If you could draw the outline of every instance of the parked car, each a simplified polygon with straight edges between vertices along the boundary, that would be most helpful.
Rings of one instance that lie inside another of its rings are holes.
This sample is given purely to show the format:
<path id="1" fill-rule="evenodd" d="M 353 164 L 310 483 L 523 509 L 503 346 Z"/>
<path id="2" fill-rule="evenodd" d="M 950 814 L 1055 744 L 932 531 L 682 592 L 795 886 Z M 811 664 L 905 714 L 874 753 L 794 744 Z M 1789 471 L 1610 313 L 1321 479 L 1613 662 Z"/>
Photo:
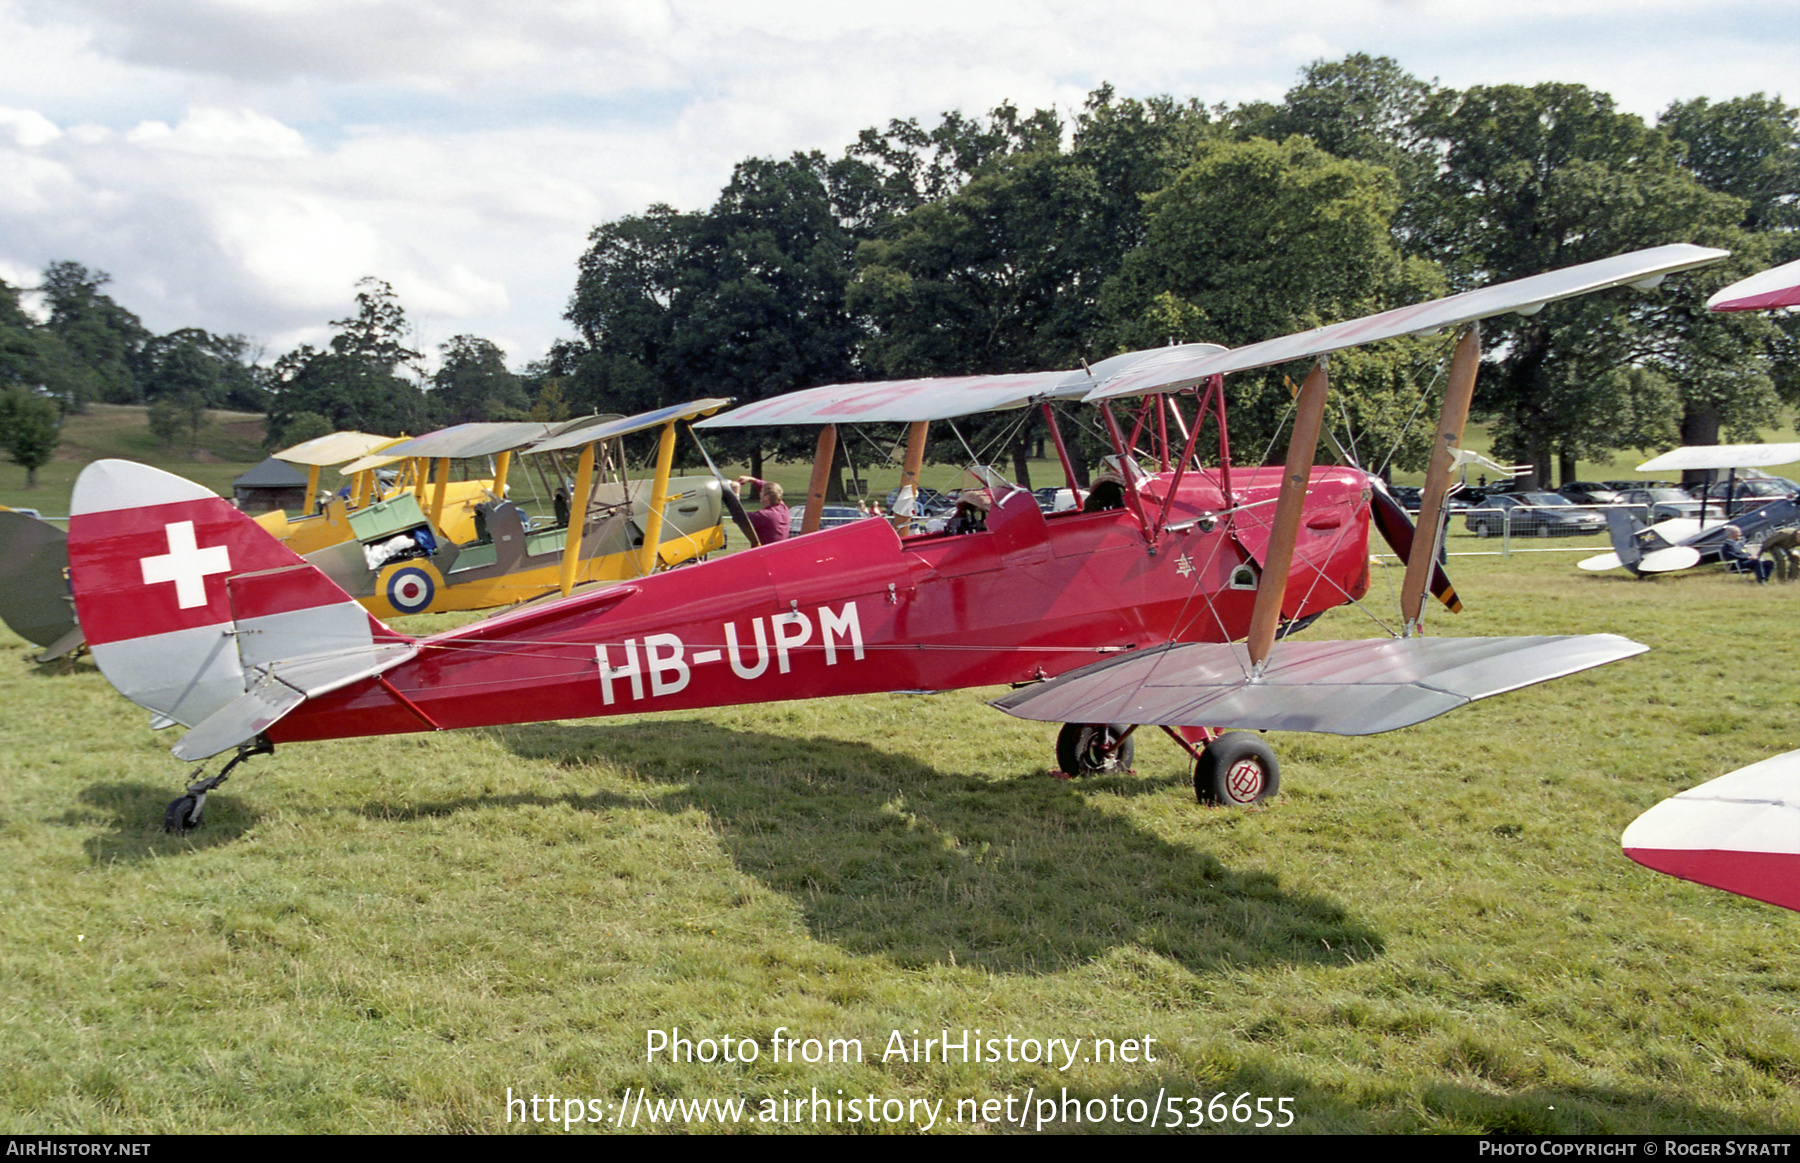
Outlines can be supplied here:
<path id="1" fill-rule="evenodd" d="M 1793 481 L 1777 477 L 1758 477 L 1754 478 L 1739 478 L 1735 482 L 1719 481 L 1707 487 L 1704 492 L 1708 513 L 1725 513 L 1725 507 L 1729 502 L 1729 515 L 1734 517 L 1760 508 L 1770 502 L 1792 496 L 1800 489 Z"/>
<path id="2" fill-rule="evenodd" d="M 1601 505 L 1616 504 L 1621 501 L 1619 491 L 1601 482 L 1589 481 L 1567 482 L 1555 491 L 1578 505 Z"/>
<path id="3" fill-rule="evenodd" d="M 1698 519 L 1700 515 L 1700 502 L 1680 488 L 1637 488 L 1621 492 L 1621 499 L 1635 517 L 1649 524 L 1673 518 Z"/>
<path id="4" fill-rule="evenodd" d="M 1485 498 L 1480 507 L 1470 509 L 1465 518 L 1468 529 L 1479 537 L 1500 536 L 1510 528 L 1510 536 L 1574 536 L 1597 533 L 1606 530 L 1606 520 L 1601 514 L 1575 506 L 1568 498 L 1556 493 L 1533 492 L 1520 494 L 1501 494 Z"/>
<path id="5" fill-rule="evenodd" d="M 856 506 L 839 504 L 826 504 L 822 510 L 820 528 L 824 529 L 844 525 L 865 517 Z M 791 508 L 790 535 L 798 535 L 803 526 L 807 509 L 805 503 Z"/>
<path id="6" fill-rule="evenodd" d="M 1066 487 L 1046 486 L 1033 490 L 1034 497 L 1041 511 L 1046 514 L 1064 511 L 1074 508 L 1074 498 L 1073 491 Z"/>

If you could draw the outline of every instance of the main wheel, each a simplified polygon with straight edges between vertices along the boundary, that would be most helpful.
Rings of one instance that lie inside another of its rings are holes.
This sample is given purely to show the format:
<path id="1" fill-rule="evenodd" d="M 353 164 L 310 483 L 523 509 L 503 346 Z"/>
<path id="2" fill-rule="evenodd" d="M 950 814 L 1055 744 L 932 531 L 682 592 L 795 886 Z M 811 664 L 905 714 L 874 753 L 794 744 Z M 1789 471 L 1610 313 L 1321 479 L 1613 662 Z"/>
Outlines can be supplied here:
<path id="1" fill-rule="evenodd" d="M 1546 524 L 1540 524 L 1536 531 L 1536 535 L 1540 538 L 1549 538 L 1552 534 L 1551 528 Z"/>
<path id="2" fill-rule="evenodd" d="M 1492 535 L 1492 529 L 1485 523 L 1481 523 L 1474 526 L 1474 532 L 1477 537 L 1484 539 Z"/>
<path id="3" fill-rule="evenodd" d="M 1126 724 L 1070 724 L 1062 725 L 1057 738 L 1056 755 L 1060 769 L 1069 775 L 1078 777 L 1110 772 L 1122 772 L 1130 769 L 1134 753 L 1134 738 L 1126 734 L 1129 728 Z"/>
<path id="4" fill-rule="evenodd" d="M 199 796 L 188 794 L 178 798 L 169 805 L 165 812 L 164 827 L 165 832 L 178 833 L 190 831 L 198 827 L 202 823 L 203 801 Z"/>
<path id="5" fill-rule="evenodd" d="M 1220 736 L 1204 748 L 1194 767 L 1194 782 L 1197 799 L 1200 803 L 1234 806 L 1248 806 L 1259 803 L 1279 790 L 1279 766 L 1273 751 L 1258 735 L 1248 732 L 1229 732 Z"/>

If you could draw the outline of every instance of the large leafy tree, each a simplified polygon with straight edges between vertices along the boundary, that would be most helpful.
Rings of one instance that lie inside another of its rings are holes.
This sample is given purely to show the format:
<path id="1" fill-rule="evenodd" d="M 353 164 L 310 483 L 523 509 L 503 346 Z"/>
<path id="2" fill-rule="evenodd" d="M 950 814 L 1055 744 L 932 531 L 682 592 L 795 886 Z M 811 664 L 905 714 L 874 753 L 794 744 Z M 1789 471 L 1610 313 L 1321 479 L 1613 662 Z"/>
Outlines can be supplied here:
<path id="1" fill-rule="evenodd" d="M 425 416 L 424 399 L 415 381 L 399 373 L 415 370 L 421 354 L 407 346 L 408 327 L 405 313 L 387 282 L 367 277 L 358 283 L 356 314 L 331 323 L 337 330 L 325 351 L 305 345 L 279 358 L 270 375 L 269 447 L 293 443 L 287 433 L 292 422 L 301 412 L 324 416 L 336 429 L 357 429 L 390 435 L 417 428 Z"/>
<path id="2" fill-rule="evenodd" d="M 1419 120 L 1421 131 L 1443 151 L 1443 166 L 1430 195 L 1418 243 L 1446 257 L 1457 286 L 1511 279 L 1675 240 L 1755 250 L 1739 227 L 1744 203 L 1704 188 L 1684 167 L 1672 140 L 1631 114 L 1617 111 L 1608 96 L 1575 84 L 1541 84 L 1438 92 Z M 1692 386 L 1755 351 L 1753 322 L 1722 322 L 1706 346 L 1679 342 L 1694 331 L 1696 297 L 1728 271 L 1697 279 L 1678 279 L 1658 293 L 1616 292 L 1553 304 L 1527 319 L 1489 321 L 1483 335 L 1493 366 L 1484 376 L 1476 405 L 1494 419 L 1500 454 L 1533 467 L 1538 482 L 1549 482 L 1554 464 L 1568 477 L 1577 458 L 1668 439 L 1672 434 L 1655 412 L 1668 404 L 1668 392 L 1645 391 L 1655 384 Z M 1766 384 L 1746 376 L 1737 397 L 1751 410 L 1773 403 Z"/>
<path id="3" fill-rule="evenodd" d="M 14 463 L 26 469 L 25 489 L 37 488 L 37 471 L 49 462 L 60 439 L 60 409 L 55 401 L 20 388 L 0 389 L 0 443 Z"/>
<path id="4" fill-rule="evenodd" d="M 64 378 L 79 394 L 69 402 L 80 408 L 91 398 L 110 403 L 137 403 L 143 399 L 140 356 L 150 334 L 135 315 L 117 304 L 100 289 L 111 281 L 110 275 L 67 261 L 51 263 L 44 273 L 40 289 L 50 310 L 47 327 L 88 374 Z"/>
<path id="5" fill-rule="evenodd" d="M 822 382 L 858 377 L 854 355 L 860 332 L 845 305 L 844 292 L 873 180 L 866 164 L 849 160 L 830 162 L 815 152 L 780 161 L 756 159 L 740 163 L 714 207 L 704 214 L 684 215 L 665 207 L 595 229 L 567 316 L 581 332 L 586 348 L 567 398 L 589 408 L 628 413 L 697 396 L 729 396 L 742 402 Z M 757 463 L 771 434 L 753 432 L 718 441 Z"/>
<path id="6" fill-rule="evenodd" d="M 1212 143 L 1170 186 L 1150 199 L 1147 236 L 1106 289 L 1104 306 L 1118 349 L 1146 348 L 1169 342 L 1210 342 L 1238 346 L 1427 297 L 1442 285 L 1432 265 L 1400 255 L 1389 227 L 1399 198 L 1392 172 L 1369 163 L 1339 159 L 1297 136 L 1278 143 L 1264 139 Z M 1372 463 L 1396 446 L 1436 362 L 1432 351 L 1419 343 L 1397 343 L 1333 356 L 1334 419 L 1349 422 L 1349 440 Z M 1253 461 L 1278 452 L 1279 426 L 1289 398 L 1281 370 L 1230 377 L 1231 427 L 1236 456 Z M 1411 465 L 1423 455 L 1416 431 L 1399 449 L 1398 464 Z"/>
<path id="7" fill-rule="evenodd" d="M 456 336 L 439 347 L 443 360 L 431 380 L 430 403 L 437 422 L 445 424 L 490 420 L 515 420 L 525 418 L 530 405 L 519 377 L 508 371 L 502 351 L 491 341 L 467 334 Z"/>

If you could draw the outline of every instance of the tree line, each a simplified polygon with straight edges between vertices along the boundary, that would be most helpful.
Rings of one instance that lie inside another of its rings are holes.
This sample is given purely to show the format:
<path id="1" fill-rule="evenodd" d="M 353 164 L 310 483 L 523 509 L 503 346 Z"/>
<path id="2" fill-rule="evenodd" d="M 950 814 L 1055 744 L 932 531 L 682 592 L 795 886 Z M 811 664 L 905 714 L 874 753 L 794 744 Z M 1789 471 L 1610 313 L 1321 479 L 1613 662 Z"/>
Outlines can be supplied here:
<path id="1" fill-rule="evenodd" d="M 688 212 L 660 204 L 594 228 L 565 316 L 577 334 L 515 373 L 492 342 L 465 334 L 442 345 L 439 370 L 426 377 L 391 287 L 369 278 L 325 348 L 302 347 L 262 365 L 245 339 L 186 330 L 155 338 L 101 292 L 106 277 L 65 262 L 45 272 L 48 323 L 34 324 L 0 293 L 0 384 L 40 384 L 67 406 L 89 400 L 265 409 L 275 446 L 343 426 L 390 433 L 469 419 L 559 418 L 573 411 L 632 412 L 705 395 L 751 400 L 830 381 L 1071 368 L 1127 350 L 1173 342 L 1246 343 L 1451 292 L 1677 240 L 1731 249 L 1734 258 L 1654 291 L 1593 295 L 1483 325 L 1487 361 L 1476 406 L 1504 458 L 1532 465 L 1541 484 L 1615 450 L 1748 437 L 1800 397 L 1800 321 L 1705 313 L 1704 298 L 1728 281 L 1800 255 L 1800 112 L 1769 96 L 1675 102 L 1651 124 L 1583 85 L 1441 87 L 1412 76 L 1391 59 L 1360 54 L 1308 66 L 1282 101 L 1229 106 L 1095 90 L 1072 116 L 1004 104 L 982 117 L 947 112 L 934 126 L 909 119 L 866 130 L 838 157 L 816 152 L 741 161 L 710 209 Z M 1339 437 L 1367 464 L 1421 465 L 1444 344 L 1419 338 L 1332 357 Z M 1231 426 L 1238 457 L 1254 460 L 1275 443 L 1289 396 L 1280 371 L 1233 376 Z M 752 431 L 715 436 L 726 455 L 749 462 L 810 453 L 811 434 Z M 1039 432 L 977 421 L 938 454 L 965 459 L 962 442 L 1000 441 L 1021 478 Z"/>

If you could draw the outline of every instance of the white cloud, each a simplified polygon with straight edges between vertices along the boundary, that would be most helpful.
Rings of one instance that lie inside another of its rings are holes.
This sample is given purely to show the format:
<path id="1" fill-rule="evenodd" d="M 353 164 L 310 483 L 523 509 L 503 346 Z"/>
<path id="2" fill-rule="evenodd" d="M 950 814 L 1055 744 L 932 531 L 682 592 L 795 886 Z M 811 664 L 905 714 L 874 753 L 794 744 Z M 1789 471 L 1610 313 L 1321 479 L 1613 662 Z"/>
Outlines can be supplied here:
<path id="1" fill-rule="evenodd" d="M 662 200 L 690 209 L 708 205 L 740 158 L 843 149 L 861 128 L 913 115 L 928 123 L 948 109 L 980 114 L 1001 101 L 1073 112 L 1101 81 L 1136 97 L 1166 92 L 1207 101 L 1279 100 L 1305 63 L 1361 51 L 1391 55 L 1413 73 L 1454 85 L 1571 80 L 1613 93 L 1624 107 L 1650 116 L 1678 96 L 1728 97 L 1789 84 L 1799 34 L 1784 5 L 1748 0 L 1710 5 L 1672 0 L 1360 0 L 1106 4 L 1080 0 L 926 0 L 885 8 L 826 0 L 557 0 L 500 5 L 468 0 L 0 0 L 0 272 L 32 272 L 65 257 L 114 273 L 114 295 L 158 331 L 188 325 L 255 334 L 276 351 L 349 312 L 355 279 L 370 274 L 392 281 L 429 346 L 461 331 L 482 334 L 527 357 L 567 330 L 560 318 L 589 229 Z"/>

